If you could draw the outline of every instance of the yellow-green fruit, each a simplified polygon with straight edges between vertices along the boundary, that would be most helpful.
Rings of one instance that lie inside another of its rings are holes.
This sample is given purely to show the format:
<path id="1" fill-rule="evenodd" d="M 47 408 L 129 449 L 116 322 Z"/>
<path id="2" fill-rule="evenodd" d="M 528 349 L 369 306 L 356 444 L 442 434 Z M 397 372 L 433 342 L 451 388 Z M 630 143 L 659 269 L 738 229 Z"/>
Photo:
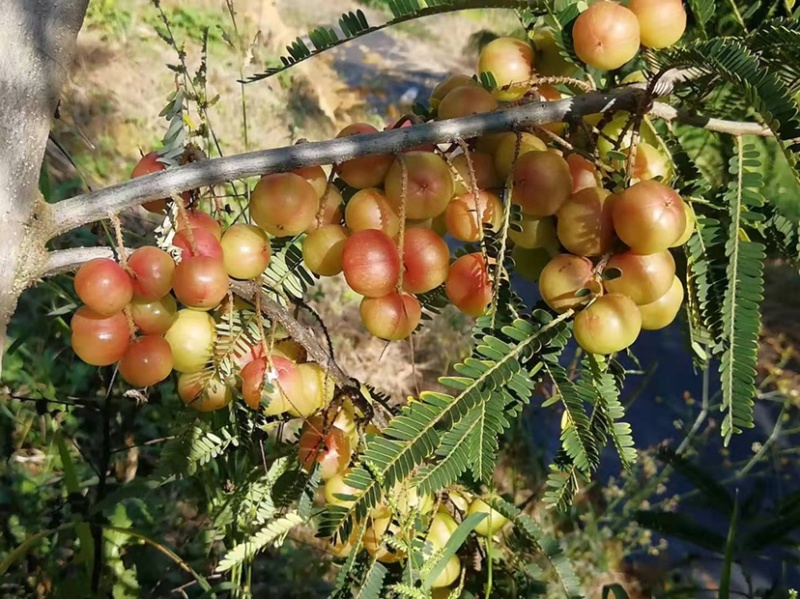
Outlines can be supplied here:
<path id="1" fill-rule="evenodd" d="M 671 287 L 666 293 L 651 303 L 638 306 L 641 316 L 643 330 L 657 330 L 665 328 L 675 320 L 683 302 L 684 296 L 684 290 L 679 278 L 675 276 Z"/>
<path id="2" fill-rule="evenodd" d="M 453 554 L 448 561 L 445 567 L 435 579 L 431 583 L 431 588 L 434 589 L 448 587 L 457 580 L 461 572 L 461 564 L 457 556 Z"/>
<path id="3" fill-rule="evenodd" d="M 539 218 L 523 215 L 521 219 L 517 224 L 523 229 L 519 231 L 509 227 L 508 234 L 515 245 L 525 249 L 550 248 L 557 247 L 557 242 L 556 227 L 553 218 L 547 217 Z"/>
<path id="4" fill-rule="evenodd" d="M 491 73 L 495 80 L 497 88 L 493 91 L 493 95 L 500 101 L 514 101 L 523 97 L 529 88 L 530 80 L 533 75 L 533 50 L 527 42 L 513 38 L 503 37 L 496 39 L 489 43 L 482 49 L 479 59 L 479 73 L 484 74 Z"/>
<path id="5" fill-rule="evenodd" d="M 574 337 L 578 344 L 589 353 L 606 355 L 621 351 L 634 343 L 641 330 L 642 319 L 637 305 L 627 296 L 616 293 L 610 293 L 596 299 L 594 303 L 577 315 L 574 321 Z"/>
<path id="6" fill-rule="evenodd" d="M 630 0 L 629 9 L 636 15 L 640 29 L 641 45 L 651 48 L 665 48 L 671 46 L 680 40 L 686 28 L 687 22 L 687 15 L 681 0 Z"/>
<path id="7" fill-rule="evenodd" d="M 356 489 L 346 484 L 344 480 L 347 475 L 352 471 L 348 469 L 336 475 L 326 481 L 324 487 L 324 494 L 327 504 L 336 505 L 346 507 L 353 505 L 359 493 Z M 352 496 L 354 499 L 343 499 L 335 496 L 337 495 L 348 496 Z"/>
<path id="8" fill-rule="evenodd" d="M 544 248 L 527 249 L 520 246 L 515 246 L 512 250 L 511 255 L 515 264 L 515 268 L 514 272 L 524 279 L 532 281 L 538 281 L 544 268 L 548 264 L 552 257 L 550 252 Z"/>
<path id="9" fill-rule="evenodd" d="M 504 133 L 500 139 L 494 152 L 495 166 L 502 183 L 512 171 L 516 152 L 517 142 L 517 135 L 514 133 Z M 516 155 L 517 159 L 528 152 L 535 151 L 545 151 L 548 149 L 544 141 L 535 135 L 523 131 L 520 135 L 520 144 L 519 153 Z"/>
<path id="10" fill-rule="evenodd" d="M 536 29 L 533 35 L 533 41 L 535 48 L 535 59 L 534 61 L 537 74 L 546 77 L 558 76 L 565 77 L 573 75 L 577 69 L 575 65 L 562 56 L 556 40 L 554 31 L 549 28 Z"/>
<path id="11" fill-rule="evenodd" d="M 342 256 L 345 244 L 349 236 L 349 232 L 345 227 L 334 224 L 324 225 L 307 235 L 302 244 L 303 261 L 312 272 L 321 276 L 333 276 L 342 272 Z"/>
<path id="12" fill-rule="evenodd" d="M 486 513 L 487 517 L 482 520 L 474 529 L 477 534 L 486 537 L 494 535 L 504 526 L 508 519 L 494 509 L 480 498 L 475 498 L 470 505 L 468 511 L 468 515 L 479 513 Z"/>
<path id="13" fill-rule="evenodd" d="M 441 508 L 432 519 L 427 538 L 436 547 L 442 547 L 452 535 L 458 527 L 458 524 L 452 516 L 445 509 Z"/>
<path id="14" fill-rule="evenodd" d="M 684 208 L 686 216 L 686 225 L 684 231 L 681 235 L 670 247 L 678 247 L 682 246 L 688 242 L 695 230 L 696 224 L 696 215 L 688 202 L 684 202 Z"/>
<path id="15" fill-rule="evenodd" d="M 296 371 L 301 383 L 289 397 L 289 406 L 288 413 L 293 416 L 307 418 L 320 410 L 329 404 L 333 397 L 335 389 L 334 381 L 328 373 L 317 364 L 312 363 L 297 364 Z"/>
<path id="16" fill-rule="evenodd" d="M 173 356 L 173 369 L 181 373 L 191 373 L 201 371 L 212 357 L 217 334 L 213 318 L 206 312 L 188 309 L 178 311 L 174 322 L 164 336 L 171 348 Z"/>

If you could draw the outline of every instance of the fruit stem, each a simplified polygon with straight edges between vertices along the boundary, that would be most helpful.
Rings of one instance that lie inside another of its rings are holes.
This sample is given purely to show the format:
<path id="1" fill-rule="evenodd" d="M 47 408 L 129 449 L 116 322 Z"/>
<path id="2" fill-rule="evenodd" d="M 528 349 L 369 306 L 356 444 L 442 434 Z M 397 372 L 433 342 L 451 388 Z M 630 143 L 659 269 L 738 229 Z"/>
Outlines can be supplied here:
<path id="1" fill-rule="evenodd" d="M 119 217 L 115 214 L 109 212 L 109 219 L 111 222 L 114 229 L 117 253 L 118 253 L 120 266 L 128 273 L 132 274 L 127 262 L 127 253 L 124 244 L 121 223 Z"/>
<path id="2" fill-rule="evenodd" d="M 401 262 L 401 266 L 398 279 L 397 288 L 398 293 L 402 294 L 404 275 L 404 269 L 402 265 L 404 253 L 404 246 L 406 223 L 406 211 L 408 178 L 408 171 L 404 155 L 400 153 L 396 155 L 396 160 L 399 162 L 401 171 L 401 185 L 400 212 L 399 216 L 400 222 L 400 226 L 398 234 L 398 250 Z"/>
<path id="3" fill-rule="evenodd" d="M 188 218 L 188 214 L 185 205 L 181 200 L 176 202 L 178 213 L 179 228 L 181 225 L 185 228 L 190 247 L 192 254 L 197 254 L 197 249 L 195 244 L 195 240 L 192 227 Z"/>

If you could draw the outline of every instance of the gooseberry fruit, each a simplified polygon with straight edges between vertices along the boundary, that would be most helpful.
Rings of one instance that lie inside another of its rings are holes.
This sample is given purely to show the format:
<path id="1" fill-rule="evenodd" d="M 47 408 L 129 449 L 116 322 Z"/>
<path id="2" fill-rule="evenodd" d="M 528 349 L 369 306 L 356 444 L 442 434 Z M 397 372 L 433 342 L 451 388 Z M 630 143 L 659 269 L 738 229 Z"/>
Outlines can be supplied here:
<path id="1" fill-rule="evenodd" d="M 472 193 L 466 193 L 451 200 L 447 206 L 445 213 L 445 221 L 448 232 L 456 239 L 467 242 L 477 242 L 482 238 L 484 225 L 488 225 L 493 231 L 497 231 L 503 226 L 503 207 L 499 198 L 493 193 L 486 191 L 478 191 L 477 201 Z"/>
<path id="2" fill-rule="evenodd" d="M 346 161 L 336 167 L 337 174 L 349 186 L 357 189 L 361 189 L 381 186 L 388 170 L 394 159 L 392 155 L 375 155 L 357 158 Z M 341 138 L 356 135 L 378 133 L 377 129 L 371 125 L 364 123 L 357 123 L 345 127 L 336 137 Z"/>
<path id="3" fill-rule="evenodd" d="M 686 28 L 687 20 L 687 15 L 681 0 L 630 0 L 628 7 L 635 15 L 639 24 L 641 41 L 642 45 L 651 48 L 665 48 L 673 45 L 681 38 Z"/>
<path id="4" fill-rule="evenodd" d="M 380 229 L 390 237 L 394 237 L 400 231 L 400 219 L 394 208 L 381 190 L 374 188 L 367 188 L 359 191 L 352 196 L 345 209 L 345 223 L 352 232 L 368 229 Z"/>
<path id="5" fill-rule="evenodd" d="M 654 254 L 642 255 L 629 251 L 616 254 L 609 259 L 606 265 L 606 269 L 619 269 L 622 273 L 616 278 L 604 281 L 605 288 L 610 292 L 623 294 L 629 297 L 638 305 L 647 304 L 656 300 L 668 291 L 673 282 L 675 274 L 675 262 L 670 252 L 665 250 Z"/>
<path id="6" fill-rule="evenodd" d="M 151 301 L 134 298 L 130 305 L 132 319 L 139 331 L 145 335 L 162 335 L 170 328 L 175 320 L 177 313 L 177 305 L 173 296 L 168 294 L 159 299 Z"/>
<path id="7" fill-rule="evenodd" d="M 348 285 L 356 292 L 368 297 L 382 297 L 395 289 L 398 281 L 401 267 L 398 249 L 394 241 L 381 231 L 377 230 L 366 230 L 353 233 L 345 243 L 342 256 L 343 272 Z"/>
<path id="8" fill-rule="evenodd" d="M 517 134 L 513 133 L 503 133 L 499 139 L 497 146 L 494 152 L 495 167 L 503 183 L 512 171 L 514 166 L 514 159 L 516 155 L 518 160 L 522 156 L 530 152 L 540 151 L 545 153 L 548 149 L 544 141 L 536 135 L 525 132 L 519 133 L 520 139 L 519 153 L 516 154 L 517 138 Z"/>
<path id="9" fill-rule="evenodd" d="M 360 307 L 360 314 L 362 322 L 366 328 L 372 335 L 388 341 L 398 341 L 406 338 L 412 333 L 419 323 L 421 316 L 421 306 L 415 297 L 407 293 L 393 292 L 379 298 L 363 297 Z"/>
<path id="10" fill-rule="evenodd" d="M 179 310 L 174 322 L 164 336 L 172 349 L 173 363 L 174 370 L 183 373 L 191 373 L 201 371 L 212 357 L 217 334 L 213 318 L 205 312 L 189 309 Z"/>
<path id="11" fill-rule="evenodd" d="M 302 381 L 298 372 L 296 364 L 289 359 L 273 355 L 271 359 L 271 368 L 269 367 L 267 358 L 263 357 L 253 360 L 240 371 L 242 396 L 249 407 L 254 410 L 262 410 L 263 404 L 263 413 L 270 416 L 279 415 L 289 411 L 291 407 L 289 396 L 296 396 L 302 389 Z M 272 391 L 265 390 L 266 382 L 271 385 Z"/>
<path id="12" fill-rule="evenodd" d="M 483 113 L 491 112 L 497 108 L 497 101 L 491 92 L 479 86 L 467 86 L 454 87 L 440 102 L 437 111 L 437 120 L 443 120 L 457 118 Z"/>
<path id="13" fill-rule="evenodd" d="M 518 160 L 514 172 L 513 181 L 512 201 L 521 206 L 523 213 L 538 217 L 543 217 L 555 214 L 571 195 L 573 184 L 568 164 L 563 158 L 552 152 L 530 152 L 525 154 Z"/>
<path id="14" fill-rule="evenodd" d="M 128 273 L 118 264 L 113 260 L 106 258 L 95 258 L 83 264 L 78 270 L 74 280 L 74 288 L 79 298 L 93 311 L 101 315 L 111 315 L 119 312 L 131 301 L 134 291 L 133 281 Z"/>
<path id="15" fill-rule="evenodd" d="M 312 232 L 303 240 L 302 247 L 303 261 L 312 273 L 322 276 L 333 276 L 343 271 L 343 252 L 349 233 L 346 228 L 336 224 L 329 224 L 321 227 Z"/>
<path id="16" fill-rule="evenodd" d="M 142 157 L 131 172 L 131 178 L 135 178 L 146 175 L 162 171 L 166 169 L 166 165 L 158 160 L 159 156 L 157 152 L 150 152 Z M 143 208 L 148 211 L 154 213 L 163 213 L 167 206 L 168 198 L 149 201 L 142 204 Z M 185 203 L 189 203 L 190 197 L 189 192 L 185 192 L 181 195 Z"/>
<path id="17" fill-rule="evenodd" d="M 552 258 L 540 273 L 539 280 L 539 290 L 542 298 L 550 308 L 560 313 L 576 308 L 587 301 L 587 297 L 577 293 L 583 289 L 588 289 L 592 292 L 601 292 L 595 281 L 594 267 L 591 261 L 584 257 L 567 254 L 561 254 Z"/>
<path id="18" fill-rule="evenodd" d="M 180 254 L 182 259 L 203 256 L 217 260 L 222 262 L 223 256 L 223 251 L 219 239 L 214 232 L 206 228 L 185 228 L 176 232 L 172 240 L 172 245 L 180 249 Z"/>
<path id="19" fill-rule="evenodd" d="M 474 183 L 478 190 L 493 189 L 502 185 L 496 169 L 492 155 L 476 151 L 469 153 L 469 160 L 471 164 L 475 179 Z M 451 160 L 452 167 L 458 172 L 459 177 L 454 177 L 454 195 L 458 196 L 473 191 L 473 182 L 471 178 L 466 154 L 460 154 Z"/>
<path id="20" fill-rule="evenodd" d="M 686 225 L 683 232 L 680 236 L 670 247 L 679 247 L 684 245 L 688 242 L 695 230 L 696 224 L 696 217 L 692 208 L 687 202 L 684 202 L 684 209 L 686 216 Z"/>
<path id="21" fill-rule="evenodd" d="M 231 277 L 238 279 L 253 279 L 259 277 L 266 269 L 270 261 L 271 251 L 269 240 L 265 232 L 257 227 L 249 224 L 237 223 L 228 228 L 223 235 L 220 243 L 223 251 L 223 264 L 225 272 Z"/>
<path id="22" fill-rule="evenodd" d="M 668 249 L 686 230 L 686 213 L 683 200 L 674 190 L 662 183 L 650 180 L 638 183 L 623 191 L 614 201 L 612 207 L 613 224 L 619 238 L 634 251 L 640 254 L 651 254 Z"/>
<path id="23" fill-rule="evenodd" d="M 467 513 L 468 516 L 476 513 L 484 513 L 488 515 L 474 529 L 477 534 L 484 537 L 494 536 L 504 525 L 509 520 L 493 508 L 481 498 L 476 497 L 470 504 Z"/>
<path id="24" fill-rule="evenodd" d="M 447 244 L 432 229 L 416 228 L 407 230 L 404 237 L 403 258 L 404 275 L 403 280 L 403 286 L 406 291 L 416 294 L 424 293 L 433 289 L 444 283 L 447 278 L 450 267 L 450 253 Z"/>
<path id="25" fill-rule="evenodd" d="M 573 325 L 575 341 L 588 353 L 606 355 L 621 351 L 634 343 L 641 330 L 641 316 L 637 307 L 629 297 L 618 293 L 611 293 L 598 298 L 588 307 L 576 316 Z"/>
<path id="26" fill-rule="evenodd" d="M 320 474 L 322 479 L 326 481 L 346 469 L 352 454 L 349 439 L 345 433 L 336 427 L 330 426 L 326 432 L 323 417 L 314 417 L 307 420 L 302 429 L 299 441 L 299 458 L 301 466 L 308 472 L 312 470 L 315 462 L 320 463 Z"/>
<path id="27" fill-rule="evenodd" d="M 202 372 L 188 374 L 184 373 L 178 377 L 177 386 L 177 391 L 180 398 L 185 405 L 201 412 L 209 412 L 221 409 L 230 404 L 233 399 L 233 395 L 230 387 L 218 378 Z"/>
<path id="28" fill-rule="evenodd" d="M 597 173 L 597 169 L 594 163 L 575 153 L 567 155 L 566 160 L 569 166 L 573 182 L 572 192 L 576 193 L 582 189 L 596 187 L 598 186 Z"/>
<path id="29" fill-rule="evenodd" d="M 151 246 L 145 246 L 134 251 L 128 259 L 128 265 L 132 273 L 132 281 L 134 293 L 137 298 L 145 300 L 157 300 L 168 294 L 171 290 L 175 268 L 175 263 L 172 257 L 165 251 L 159 248 Z"/>
<path id="30" fill-rule="evenodd" d="M 405 188 L 405 216 L 410 219 L 426 219 L 435 217 L 444 211 L 453 195 L 453 177 L 445 160 L 436 154 L 429 152 L 409 152 L 393 163 L 386 176 L 385 187 L 386 196 L 397 214 L 402 213 L 403 192 Z M 404 186 L 403 169 L 400 160 L 405 161 L 406 180 Z"/>
<path id="31" fill-rule="evenodd" d="M 508 234 L 510 238 L 516 246 L 527 249 L 548 248 L 557 247 L 556 227 L 553 218 L 549 217 L 539 218 L 529 216 L 522 214 L 520 220 L 515 223 L 521 230 L 517 230 L 513 227 L 509 227 Z"/>
<path id="32" fill-rule="evenodd" d="M 220 223 L 210 215 L 200 210 L 187 210 L 181 215 L 180 213 L 177 220 L 178 224 L 176 231 L 180 231 L 188 228 L 197 229 L 206 229 L 212 233 L 217 240 L 221 240 L 222 230 Z"/>
<path id="33" fill-rule="evenodd" d="M 460 257 L 451 265 L 445 288 L 448 299 L 462 312 L 474 318 L 484 313 L 486 309 L 492 301 L 493 289 L 485 259 L 480 253 L 472 253 Z"/>
<path id="34" fill-rule="evenodd" d="M 636 56 L 640 45 L 640 29 L 636 15 L 627 8 L 615 2 L 602 0 L 592 5 L 579 15 L 574 24 L 572 32 L 574 50 L 579 59 L 590 66 L 602 70 L 613 70 L 621 67 Z"/>
<path id="35" fill-rule="evenodd" d="M 260 227 L 272 235 L 278 237 L 296 236 L 306 230 L 315 219 L 319 203 L 319 199 L 315 190 L 303 177 L 293 173 L 276 173 L 263 176 L 252 191 L 249 210 L 251 218 Z"/>
<path id="36" fill-rule="evenodd" d="M 310 233 L 322 226 L 329 224 L 340 224 L 342 220 L 341 204 L 344 202 L 341 193 L 332 183 L 328 188 L 327 194 L 320 201 L 321 204 L 324 198 L 324 207 L 321 214 L 318 212 L 315 218 L 305 231 L 306 233 Z"/>
<path id="37" fill-rule="evenodd" d="M 534 281 L 538 281 L 542 271 L 552 257 L 549 251 L 543 248 L 526 249 L 520 246 L 515 246 L 512 250 L 511 255 L 515 264 L 515 273 L 524 279 Z"/>
<path id="38" fill-rule="evenodd" d="M 112 364 L 120 360 L 129 346 L 131 332 L 125 315 L 121 312 L 111 315 L 104 315 L 96 312 L 87 306 L 82 306 L 73 314 L 70 325 L 71 331 L 71 346 L 75 353 L 83 362 L 95 366 L 104 366 Z"/>
<path id="39" fill-rule="evenodd" d="M 133 339 L 119 363 L 119 372 L 123 379 L 131 385 L 138 388 L 148 387 L 165 380 L 172 370 L 173 363 L 171 347 L 163 337 L 155 335 L 149 335 Z"/>
<path id="40" fill-rule="evenodd" d="M 188 307 L 200 310 L 209 310 L 217 306 L 226 297 L 229 287 L 229 279 L 222 262 L 216 259 L 204 256 L 183 259 L 176 267 L 173 285 L 175 295 L 179 301 Z"/>
<path id="41" fill-rule="evenodd" d="M 666 293 L 654 301 L 650 303 L 638 306 L 641 315 L 642 329 L 647 330 L 657 330 L 665 328 L 674 321 L 679 311 L 684 299 L 684 291 L 683 286 L 677 276 L 674 276 L 672 284 Z"/>
<path id="42" fill-rule="evenodd" d="M 324 494 L 327 504 L 345 507 L 349 507 L 355 503 L 356 499 L 360 494 L 358 490 L 348 485 L 345 481 L 346 476 L 350 473 L 351 469 L 347 469 L 340 473 L 335 475 L 326 481 L 324 487 Z M 353 499 L 346 499 L 337 496 L 351 496 Z"/>
<path id="43" fill-rule="evenodd" d="M 497 87 L 493 92 L 494 97 L 502 101 L 514 101 L 523 97 L 529 88 L 529 82 L 533 75 L 533 50 L 527 42 L 515 38 L 501 37 L 490 42 L 480 51 L 478 71 L 482 74 L 492 74 Z M 507 89 L 501 89 L 507 86 L 512 86 Z M 514 87 L 513 84 L 521 84 Z"/>
<path id="44" fill-rule="evenodd" d="M 599 187 L 591 187 L 574 194 L 562 205 L 557 214 L 558 221 L 557 228 L 558 239 L 565 248 L 571 253 L 583 256 L 601 256 L 610 250 L 614 240 L 614 230 L 611 212 L 614 196 L 604 189 Z"/>
<path id="45" fill-rule="evenodd" d="M 429 102 L 432 109 L 437 110 L 442 99 L 451 91 L 457 87 L 466 86 L 479 86 L 476 80 L 469 76 L 464 74 L 456 74 L 449 77 L 435 86 L 431 94 Z"/>
<path id="46" fill-rule="evenodd" d="M 308 166 L 295 169 L 290 172 L 300 176 L 310 184 L 314 190 L 318 198 L 321 198 L 325 191 L 328 185 L 328 177 L 321 166 L 316 165 L 314 166 Z"/>

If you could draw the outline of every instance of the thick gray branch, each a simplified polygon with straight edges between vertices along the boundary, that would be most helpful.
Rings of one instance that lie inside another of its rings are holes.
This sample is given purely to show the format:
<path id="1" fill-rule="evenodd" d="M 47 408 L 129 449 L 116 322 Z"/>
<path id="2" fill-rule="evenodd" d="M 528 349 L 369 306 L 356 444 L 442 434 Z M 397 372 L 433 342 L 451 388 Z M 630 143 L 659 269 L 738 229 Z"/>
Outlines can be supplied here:
<path id="1" fill-rule="evenodd" d="M 607 93 L 591 93 L 556 102 L 532 103 L 495 112 L 355 137 L 299 144 L 291 147 L 259 151 L 235 156 L 207 160 L 160 172 L 60 202 L 54 206 L 55 236 L 85 224 L 105 218 L 108 213 L 187 190 L 248 177 L 290 170 L 304 165 L 332 164 L 360 156 L 397 152 L 430 143 L 446 143 L 496 132 L 516 130 L 609 110 L 634 109 L 643 94 L 642 90 L 631 87 Z"/>
<path id="2" fill-rule="evenodd" d="M 749 122 L 733 121 L 709 117 L 678 109 L 667 104 L 655 102 L 650 112 L 655 117 L 717 132 L 734 135 L 751 135 L 765 137 L 773 136 L 771 129 L 759 123 Z"/>

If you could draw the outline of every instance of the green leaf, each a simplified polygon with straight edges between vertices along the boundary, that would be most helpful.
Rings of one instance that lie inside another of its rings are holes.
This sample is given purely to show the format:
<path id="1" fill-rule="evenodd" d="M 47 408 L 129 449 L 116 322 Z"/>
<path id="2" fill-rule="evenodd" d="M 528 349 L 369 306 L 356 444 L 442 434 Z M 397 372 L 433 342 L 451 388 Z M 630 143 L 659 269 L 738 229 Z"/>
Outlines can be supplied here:
<path id="1" fill-rule="evenodd" d="M 61 461 L 64 474 L 64 481 L 68 493 L 75 494 L 80 494 L 81 490 L 71 453 L 64 439 L 62 431 L 60 429 L 55 432 L 55 440 Z M 91 578 L 94 561 L 94 541 L 89 524 L 85 522 L 78 522 L 76 525 L 76 532 L 80 543 L 80 547 L 77 561 L 83 563 L 86 567 L 88 575 Z"/>
<path id="2" fill-rule="evenodd" d="M 352 595 L 354 599 L 380 599 L 384 580 L 388 571 L 385 566 L 376 560 L 373 560 L 371 565 L 365 576 L 361 585 L 356 594 Z"/>
<path id="3" fill-rule="evenodd" d="M 736 534 L 739 516 L 739 511 L 738 492 L 734 502 L 733 511 L 728 533 L 718 595 L 718 599 L 730 599 L 730 587 L 732 567 L 734 561 L 736 544 Z"/>
<path id="4" fill-rule="evenodd" d="M 286 535 L 290 530 L 303 523 L 305 519 L 295 512 L 291 512 L 269 523 L 247 541 L 237 545 L 227 552 L 216 568 L 215 572 L 225 572 L 253 557 L 268 545 L 277 541 Z"/>
<path id="5" fill-rule="evenodd" d="M 476 513 L 469 516 L 463 520 L 452 534 L 440 552 L 437 552 L 438 558 L 435 562 L 432 562 L 430 569 L 423 567 L 423 588 L 429 589 L 432 583 L 445 569 L 451 557 L 455 555 L 458 550 L 466 540 L 468 536 L 482 520 L 487 517 L 487 513 Z"/>

